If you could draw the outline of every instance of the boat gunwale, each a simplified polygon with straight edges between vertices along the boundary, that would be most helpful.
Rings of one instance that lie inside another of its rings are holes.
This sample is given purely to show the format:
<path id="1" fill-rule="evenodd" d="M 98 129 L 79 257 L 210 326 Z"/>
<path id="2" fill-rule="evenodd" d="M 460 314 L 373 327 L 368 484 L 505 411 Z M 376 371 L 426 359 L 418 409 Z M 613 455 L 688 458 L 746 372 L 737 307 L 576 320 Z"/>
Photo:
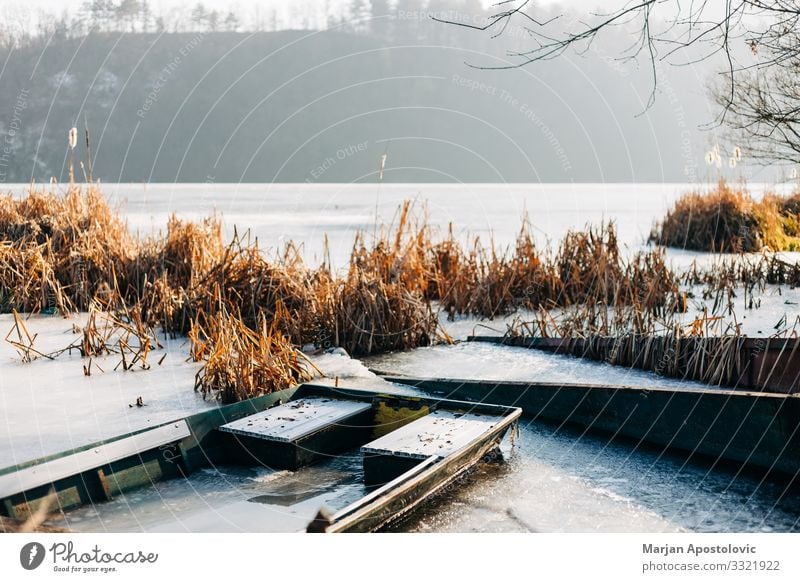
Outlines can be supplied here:
<path id="1" fill-rule="evenodd" d="M 470 379 L 443 377 L 408 376 L 371 368 L 370 370 L 386 381 L 416 388 L 418 384 L 434 382 L 469 385 L 480 385 L 511 386 L 521 388 L 535 388 L 587 390 L 597 389 L 626 391 L 679 393 L 739 397 L 773 398 L 781 400 L 794 399 L 800 399 L 800 393 L 790 393 L 767 392 L 721 388 L 687 388 L 656 386 L 640 386 L 629 384 L 608 384 L 565 382 L 549 382 L 518 380 L 492 379 Z"/>
<path id="2" fill-rule="evenodd" d="M 521 417 L 522 409 L 518 407 L 505 407 L 511 409 L 497 424 L 468 443 L 444 457 L 432 455 L 372 493 L 377 493 L 386 490 L 383 496 L 376 495 L 374 499 L 368 495 L 336 513 L 325 531 L 330 533 L 343 532 L 354 527 L 374 513 L 393 502 L 412 495 L 418 484 L 434 476 L 462 460 L 461 466 L 446 479 L 438 483 L 423 495 L 379 523 L 369 528 L 368 531 L 376 531 L 400 519 L 421 504 L 427 501 L 468 471 L 494 446 L 502 440 L 506 433 Z M 472 451 L 481 453 L 470 456 Z"/>
<path id="3" fill-rule="evenodd" d="M 190 426 L 190 431 L 194 434 L 192 427 L 198 420 L 214 414 L 226 415 L 231 413 L 238 418 L 240 417 L 237 413 L 244 403 L 251 404 L 252 412 L 243 413 L 241 417 L 251 413 L 260 413 L 258 406 L 278 393 L 277 392 L 226 405 L 219 405 L 184 416 L 172 419 L 150 426 L 113 436 L 69 449 L 65 449 L 60 451 L 4 467 L 0 467 L 0 476 L 74 454 L 79 453 L 153 430 L 184 420 Z M 278 392 L 287 393 L 295 389 L 287 389 Z"/>

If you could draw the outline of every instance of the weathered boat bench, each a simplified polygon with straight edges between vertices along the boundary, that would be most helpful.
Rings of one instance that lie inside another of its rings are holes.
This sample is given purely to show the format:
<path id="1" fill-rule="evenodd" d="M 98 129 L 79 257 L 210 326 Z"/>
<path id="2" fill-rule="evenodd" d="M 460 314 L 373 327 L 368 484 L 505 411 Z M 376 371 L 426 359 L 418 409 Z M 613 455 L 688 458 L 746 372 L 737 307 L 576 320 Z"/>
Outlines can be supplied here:
<path id="1" fill-rule="evenodd" d="M 75 452 L 72 451 L 0 476 L 0 498 L 3 504 L 3 513 L 10 517 L 18 517 L 31 511 L 28 500 L 41 499 L 52 488 L 58 496 L 60 507 L 68 507 L 92 501 L 108 500 L 124 489 L 124 480 L 132 478 L 127 472 L 145 472 L 148 480 L 156 480 L 168 473 L 177 472 L 177 467 L 166 468 L 163 461 L 179 458 L 180 453 L 171 450 L 175 444 L 190 435 L 189 427 L 184 419 Z"/>
<path id="2" fill-rule="evenodd" d="M 461 413 L 444 410 L 437 410 L 387 434 L 361 448 L 365 475 L 365 482 L 369 485 L 386 483 L 431 457 L 440 459 L 448 456 L 491 431 L 503 418 L 499 416 L 475 413 Z"/>
<path id="3" fill-rule="evenodd" d="M 261 463 L 274 468 L 289 469 L 293 470 L 312 463 L 322 457 L 336 454 L 359 445 L 367 440 L 372 429 L 372 404 L 368 402 L 315 397 L 299 399 L 235 421 L 222 426 L 218 429 L 227 435 L 230 448 L 237 460 L 248 464 Z"/>

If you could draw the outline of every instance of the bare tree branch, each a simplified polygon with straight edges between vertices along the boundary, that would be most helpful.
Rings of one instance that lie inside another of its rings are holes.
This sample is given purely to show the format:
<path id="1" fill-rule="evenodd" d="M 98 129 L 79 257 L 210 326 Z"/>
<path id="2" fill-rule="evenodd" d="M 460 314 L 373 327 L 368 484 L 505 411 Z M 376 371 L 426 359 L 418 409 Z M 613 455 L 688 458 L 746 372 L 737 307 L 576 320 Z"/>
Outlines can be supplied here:
<path id="1" fill-rule="evenodd" d="M 531 40 L 531 48 L 507 52 L 516 62 L 500 66 L 469 64 L 477 69 L 513 69 L 556 58 L 571 49 L 580 54 L 586 52 L 600 35 L 612 27 L 636 25 L 639 32 L 631 48 L 619 55 L 625 59 L 646 58 L 651 68 L 652 86 L 647 109 L 655 102 L 658 84 L 657 63 L 662 60 L 682 67 L 722 54 L 726 63 L 714 90 L 714 96 L 721 109 L 715 125 L 724 124 L 748 140 L 747 149 L 756 161 L 782 160 L 800 164 L 800 2 L 796 0 L 726 0 L 722 3 L 705 0 L 690 0 L 688 4 L 671 0 L 621 0 L 616 8 L 605 14 L 589 14 L 586 21 L 570 22 L 561 15 L 542 17 L 544 11 L 529 0 L 505 0 L 496 5 L 498 12 L 488 17 L 484 26 L 434 18 L 441 22 L 480 31 L 492 31 L 492 39 L 502 36 L 515 21 L 520 21 Z M 674 62 L 680 55 L 688 56 L 681 62 Z M 692 47 L 700 47 L 700 57 Z"/>

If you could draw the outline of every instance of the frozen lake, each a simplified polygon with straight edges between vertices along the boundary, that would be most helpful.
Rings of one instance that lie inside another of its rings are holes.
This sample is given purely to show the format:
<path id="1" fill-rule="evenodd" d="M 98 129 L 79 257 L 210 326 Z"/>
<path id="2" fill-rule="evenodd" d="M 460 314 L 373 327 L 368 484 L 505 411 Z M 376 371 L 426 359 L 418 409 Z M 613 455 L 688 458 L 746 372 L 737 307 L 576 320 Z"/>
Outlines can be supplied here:
<path id="1" fill-rule="evenodd" d="M 682 193 L 697 186 L 685 184 L 283 184 L 105 184 L 102 189 L 112 204 L 126 217 L 130 230 L 146 235 L 164 229 L 172 212 L 185 219 L 200 219 L 215 213 L 221 214 L 228 237 L 232 236 L 234 226 L 257 237 L 264 249 L 280 249 L 289 241 L 302 244 L 307 262 L 314 264 L 321 259 L 324 237 L 328 238 L 330 253 L 334 267 L 346 266 L 356 232 L 372 233 L 376 212 L 381 224 L 390 224 L 403 200 L 415 200 L 426 204 L 429 223 L 444 236 L 451 222 L 457 236 L 478 235 L 486 244 L 492 236 L 499 249 L 512 244 L 520 228 L 523 215 L 527 212 L 539 241 L 543 244 L 549 241 L 556 245 L 567 229 L 576 229 L 605 219 L 616 221 L 620 243 L 630 249 L 640 248 L 646 240 L 653 225 Z M 790 185 L 749 184 L 750 191 L 757 196 L 766 190 L 791 190 Z M 689 264 L 698 254 L 671 250 L 670 255 L 676 262 Z M 9 190 L 18 194 L 28 188 L 24 185 L 8 185 Z"/>
<path id="2" fill-rule="evenodd" d="M 520 441 L 506 465 L 487 467 L 484 474 L 402 527 L 416 531 L 798 531 L 800 515 L 796 494 L 749 476 L 717 472 L 599 438 L 526 423 L 523 418 Z M 165 228 L 170 213 L 195 220 L 219 211 L 228 235 L 249 228 L 265 249 L 277 249 L 290 240 L 302 244 L 309 264 L 319 261 L 326 234 L 334 267 L 346 265 L 356 231 L 371 232 L 376 212 L 384 224 L 390 222 L 403 199 L 426 201 L 430 223 L 444 234 L 451 221 L 458 236 L 476 235 L 502 246 L 512 244 L 526 211 L 541 242 L 557 241 L 567 229 L 606 219 L 616 220 L 620 242 L 629 249 L 641 248 L 653 224 L 688 186 L 679 184 L 445 185 L 318 185 L 122 184 L 103 187 L 133 229 L 144 235 Z M 186 363 L 186 346 L 177 341 L 165 343 L 163 364 L 148 371 L 113 371 L 115 361 L 96 361 L 104 369 L 85 377 L 79 356 L 23 364 L 9 344 L 0 344 L 0 468 L 203 410 L 216 404 L 204 401 L 193 392 L 195 365 Z M 221 468 L 121 497 L 114 505 L 82 509 L 69 524 L 79 530 L 140 531 L 256 531 L 260 527 L 247 507 L 265 476 Z M 366 365 L 408 374 L 500 379 L 696 386 L 594 362 L 488 345 L 456 344 L 370 358 Z M 797 291 L 784 290 L 779 296 L 772 291 L 764 299 L 765 309 L 747 313 L 746 330 L 767 332 L 782 313 L 791 321 L 799 314 Z M 361 362 L 329 353 L 314 360 L 327 376 L 364 387 L 378 381 Z M 41 316 L 29 321 L 42 347 L 62 347 L 72 341 L 72 320 Z M 445 325 L 458 338 L 485 324 L 501 334 L 506 322 L 463 319 Z M 678 265 L 689 264 L 698 254 L 670 250 L 669 257 Z M 4 337 L 12 323 L 9 316 L 0 316 L 0 329 Z M 147 407 L 129 406 L 141 395 Z"/>

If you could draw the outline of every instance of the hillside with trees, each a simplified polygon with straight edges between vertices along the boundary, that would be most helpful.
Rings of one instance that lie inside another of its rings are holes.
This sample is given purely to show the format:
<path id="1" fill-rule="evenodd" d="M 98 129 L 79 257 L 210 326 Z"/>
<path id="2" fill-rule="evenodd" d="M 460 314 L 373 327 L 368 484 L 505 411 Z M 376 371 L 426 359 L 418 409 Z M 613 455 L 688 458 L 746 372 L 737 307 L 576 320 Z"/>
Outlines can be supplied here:
<path id="1" fill-rule="evenodd" d="M 290 18 L 276 13 L 242 14 L 210 10 L 199 4 L 181 14 L 155 14 L 149 3 L 133 0 L 92 0 L 76 13 L 39 19 L 37 33 L 18 34 L 9 20 L 1 36 L 0 131 L 4 137 L 0 178 L 5 183 L 67 179 L 68 153 L 66 134 L 71 127 L 89 128 L 94 176 L 105 181 L 216 182 L 313 182 L 376 181 L 379 156 L 388 151 L 385 180 L 397 182 L 473 181 L 509 182 L 652 181 L 692 181 L 706 177 L 705 155 L 714 136 L 697 128 L 712 117 L 706 87 L 708 65 L 664 70 L 657 101 L 648 108 L 649 72 L 611 58 L 616 49 L 629 41 L 625 28 L 583 54 L 542 63 L 534 70 L 488 70 L 481 67 L 507 63 L 506 51 L 527 41 L 523 33 L 506 32 L 502 42 L 433 20 L 432 15 L 477 22 L 486 16 L 479 3 L 436 0 L 426 4 L 404 3 L 402 8 L 383 2 L 353 2 L 337 13 L 298 12 Z"/>

